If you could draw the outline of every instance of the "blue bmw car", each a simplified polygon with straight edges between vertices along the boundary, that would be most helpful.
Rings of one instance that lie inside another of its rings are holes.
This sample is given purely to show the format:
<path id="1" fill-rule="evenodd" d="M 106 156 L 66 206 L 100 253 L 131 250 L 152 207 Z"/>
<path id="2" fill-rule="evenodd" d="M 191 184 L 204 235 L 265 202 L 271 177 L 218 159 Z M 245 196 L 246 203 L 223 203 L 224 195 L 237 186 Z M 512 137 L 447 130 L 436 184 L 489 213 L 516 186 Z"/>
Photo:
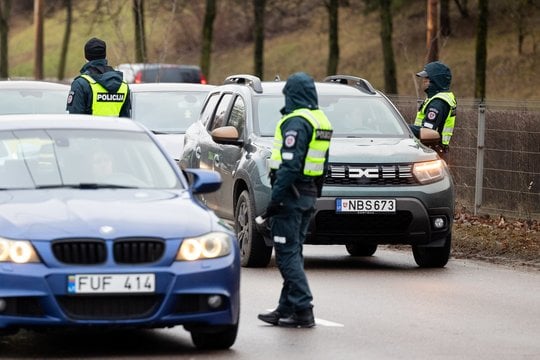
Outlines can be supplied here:
<path id="1" fill-rule="evenodd" d="M 182 325 L 190 334 L 195 347 L 203 349 L 224 349 L 233 345 L 238 332 L 240 267 L 237 241 L 231 228 L 197 200 L 196 194 L 211 192 L 219 188 L 222 179 L 216 172 L 201 170 L 181 170 L 146 128 L 128 119 L 91 117 L 87 115 L 22 115 L 0 116 L 0 335 L 10 335 L 21 329 L 125 326 L 129 327 L 156 328 Z"/>

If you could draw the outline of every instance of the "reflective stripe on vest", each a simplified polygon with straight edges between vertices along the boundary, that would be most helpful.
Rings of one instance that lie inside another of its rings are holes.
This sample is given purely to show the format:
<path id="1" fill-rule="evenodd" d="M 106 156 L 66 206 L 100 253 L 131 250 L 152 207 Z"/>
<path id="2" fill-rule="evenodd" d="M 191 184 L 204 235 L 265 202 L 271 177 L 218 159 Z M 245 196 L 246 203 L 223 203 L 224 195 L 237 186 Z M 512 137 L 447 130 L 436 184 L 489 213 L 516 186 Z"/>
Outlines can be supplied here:
<path id="1" fill-rule="evenodd" d="M 427 106 L 433 99 L 438 98 L 444 101 L 449 104 L 450 110 L 445 120 L 443 129 L 441 135 L 442 136 L 441 141 L 443 145 L 448 145 L 452 136 L 455 124 L 456 113 L 457 103 L 454 94 L 451 92 L 441 92 L 426 100 L 425 100 L 417 114 L 414 125 L 422 126 L 425 116 L 425 111 Z"/>
<path id="2" fill-rule="evenodd" d="M 326 154 L 329 148 L 332 131 L 332 127 L 330 122 L 324 113 L 320 110 L 298 109 L 283 117 L 279 122 L 276 127 L 273 146 L 272 153 L 269 163 L 271 169 L 278 169 L 282 162 L 281 151 L 283 140 L 281 129 L 282 124 L 287 120 L 292 117 L 300 116 L 307 120 L 313 128 L 313 134 L 308 149 L 304 163 L 303 174 L 307 176 L 321 176 L 324 172 L 324 166 L 326 159 Z"/>
<path id="3" fill-rule="evenodd" d="M 128 91 L 128 87 L 127 83 L 123 81 L 120 87 L 116 93 L 110 93 L 100 84 L 95 81 L 91 76 L 85 74 L 80 76 L 89 82 L 92 92 L 92 115 L 109 116 L 119 116 L 122 107 L 126 100 Z"/>

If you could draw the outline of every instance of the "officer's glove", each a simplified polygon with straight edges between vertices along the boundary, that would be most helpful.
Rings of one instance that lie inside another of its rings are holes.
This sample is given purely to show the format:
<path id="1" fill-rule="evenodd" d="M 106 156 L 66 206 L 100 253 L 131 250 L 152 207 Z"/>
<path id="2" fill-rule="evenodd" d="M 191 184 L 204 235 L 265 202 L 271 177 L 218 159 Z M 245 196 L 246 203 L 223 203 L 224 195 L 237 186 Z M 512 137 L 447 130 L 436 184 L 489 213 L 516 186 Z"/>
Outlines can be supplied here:
<path id="1" fill-rule="evenodd" d="M 264 218 L 269 218 L 278 214 L 281 212 L 283 207 L 281 203 L 279 203 L 271 201 L 267 207 L 267 208 L 264 214 Z"/>

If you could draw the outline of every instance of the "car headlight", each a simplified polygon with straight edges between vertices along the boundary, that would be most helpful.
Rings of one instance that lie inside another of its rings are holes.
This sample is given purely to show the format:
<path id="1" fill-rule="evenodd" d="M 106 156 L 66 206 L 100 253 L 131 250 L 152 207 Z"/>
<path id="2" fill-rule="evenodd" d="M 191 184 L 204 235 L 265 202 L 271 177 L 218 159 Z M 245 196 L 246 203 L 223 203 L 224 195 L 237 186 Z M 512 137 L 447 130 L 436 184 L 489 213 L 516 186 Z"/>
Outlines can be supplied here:
<path id="1" fill-rule="evenodd" d="M 220 232 L 213 232 L 197 237 L 184 239 L 177 254 L 176 259 L 178 261 L 189 261 L 222 257 L 228 255 L 231 251 L 231 239 L 228 234 Z"/>
<path id="2" fill-rule="evenodd" d="M 422 184 L 430 183 L 441 180 L 444 176 L 444 162 L 441 160 L 436 160 L 432 161 L 419 163 L 415 163 L 412 170 L 413 174 L 418 181 Z"/>
<path id="3" fill-rule="evenodd" d="M 33 247 L 29 241 L 15 240 L 9 240 L 4 238 L 0 238 L 0 262 L 28 263 L 40 262 L 39 258 L 36 252 Z"/>

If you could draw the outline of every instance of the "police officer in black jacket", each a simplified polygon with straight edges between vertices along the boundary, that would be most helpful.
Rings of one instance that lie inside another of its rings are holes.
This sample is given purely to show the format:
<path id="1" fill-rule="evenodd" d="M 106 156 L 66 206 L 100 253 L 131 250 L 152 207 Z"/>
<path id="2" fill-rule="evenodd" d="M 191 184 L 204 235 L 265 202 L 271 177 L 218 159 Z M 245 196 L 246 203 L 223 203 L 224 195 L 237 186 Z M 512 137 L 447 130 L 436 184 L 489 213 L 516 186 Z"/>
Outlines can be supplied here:
<path id="1" fill-rule="evenodd" d="M 305 73 L 299 72 L 289 77 L 283 90 L 285 97 L 285 106 L 281 111 L 284 116 L 277 125 L 274 137 L 274 144 L 270 161 L 272 190 L 271 201 L 266 211 L 266 217 L 270 217 L 271 234 L 274 244 L 276 262 L 283 279 L 283 284 L 277 308 L 270 312 L 259 314 L 258 319 L 271 324 L 287 327 L 313 327 L 315 323 L 313 312 L 312 296 L 304 270 L 302 250 L 308 227 L 317 197 L 320 193 L 327 165 L 332 128 L 328 119 L 318 107 L 318 97 L 313 79 Z"/>
<path id="2" fill-rule="evenodd" d="M 75 78 L 71 85 L 71 89 L 67 101 L 67 112 L 75 114 L 90 114 L 108 116 L 130 117 L 131 106 L 128 85 L 123 79 L 123 72 L 116 71 L 108 65 L 106 57 L 106 44 L 103 40 L 96 38 L 91 38 L 84 46 L 85 58 L 89 61 L 80 69 L 80 75 Z"/>

